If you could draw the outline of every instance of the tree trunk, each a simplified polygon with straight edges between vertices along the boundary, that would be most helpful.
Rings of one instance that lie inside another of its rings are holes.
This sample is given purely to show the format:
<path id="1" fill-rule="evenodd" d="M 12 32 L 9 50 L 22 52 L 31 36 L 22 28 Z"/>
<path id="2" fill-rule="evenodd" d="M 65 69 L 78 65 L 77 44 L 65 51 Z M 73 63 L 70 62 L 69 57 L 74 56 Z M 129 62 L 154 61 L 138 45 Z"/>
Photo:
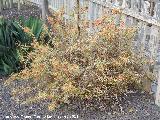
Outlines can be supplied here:
<path id="1" fill-rule="evenodd" d="M 79 13 L 80 8 L 80 4 L 79 0 L 76 0 L 76 19 L 78 32 L 78 39 L 80 35 L 80 25 L 79 27 L 80 19 L 80 11 Z"/>
<path id="2" fill-rule="evenodd" d="M 42 3 L 42 18 L 45 22 L 46 20 L 46 19 L 49 13 L 49 7 L 48 0 L 43 0 Z"/>

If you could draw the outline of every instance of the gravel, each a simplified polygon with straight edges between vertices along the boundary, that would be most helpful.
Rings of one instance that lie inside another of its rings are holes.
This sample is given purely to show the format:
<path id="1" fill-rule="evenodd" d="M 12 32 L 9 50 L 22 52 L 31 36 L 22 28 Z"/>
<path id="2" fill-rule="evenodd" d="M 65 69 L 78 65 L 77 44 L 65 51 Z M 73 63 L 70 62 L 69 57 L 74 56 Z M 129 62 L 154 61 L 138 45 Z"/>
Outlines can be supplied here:
<path id="1" fill-rule="evenodd" d="M 11 91 L 11 87 L 8 87 L 4 86 L 5 78 L 1 79 L 0 80 L 0 120 L 14 120 L 12 119 L 19 120 L 29 119 L 34 120 L 48 120 L 46 119 L 55 120 L 160 120 L 160 107 L 159 107 L 155 105 L 153 96 L 148 94 L 139 92 L 133 93 L 129 93 L 125 96 L 123 101 L 121 103 L 121 107 L 122 109 L 116 105 L 110 105 L 106 106 L 103 110 L 87 108 L 83 103 L 76 100 L 69 105 L 65 105 L 59 108 L 54 111 L 48 111 L 46 102 L 47 103 L 49 103 L 49 101 L 42 101 L 42 102 L 30 105 L 20 105 L 20 103 L 16 103 L 12 98 Z M 21 11 L 18 12 L 17 9 L 16 4 L 13 9 L 5 9 L 0 15 L 2 15 L 6 18 L 9 19 L 13 18 L 17 18 L 22 15 L 26 18 L 30 16 L 34 16 L 39 17 L 41 12 L 39 8 L 34 5 L 29 6 L 23 5 Z M 17 81 L 15 85 L 24 85 L 25 83 L 24 81 L 20 82 Z M 95 103 L 96 106 L 96 104 L 100 106 L 104 103 Z"/>
<path id="2" fill-rule="evenodd" d="M 24 16 L 25 19 L 26 17 L 26 19 L 30 17 L 30 16 L 39 17 L 40 17 L 41 13 L 41 11 L 39 7 L 34 5 L 35 4 L 25 5 L 21 5 L 21 9 L 22 10 L 18 11 L 17 6 L 17 4 L 14 4 L 14 7 L 12 9 L 4 8 L 2 12 L 0 12 L 0 16 L 2 16 L 7 19 L 16 19 L 20 17 L 20 16 Z"/>
<path id="3" fill-rule="evenodd" d="M 35 120 L 39 119 L 40 120 L 48 120 L 46 119 L 55 120 L 59 120 L 57 119 L 64 120 L 160 120 L 160 108 L 154 104 L 154 99 L 152 96 L 145 93 L 138 92 L 134 93 L 128 93 L 127 95 L 121 104 L 121 106 L 123 109 L 120 113 L 120 111 L 117 106 L 114 106 L 110 108 L 111 105 L 106 106 L 106 108 L 102 110 L 98 109 L 92 109 L 89 107 L 87 108 L 83 103 L 76 100 L 69 105 L 66 105 L 62 106 L 54 111 L 48 111 L 47 107 L 47 103 L 49 103 L 49 101 L 45 100 L 35 104 L 27 105 L 21 105 L 15 102 L 12 98 L 11 92 L 11 87 L 4 86 L 5 79 L 0 79 L 0 120 L 6 120 L 6 119 L 10 120 L 14 119 L 19 120 L 30 119 Z M 16 81 L 13 87 L 15 87 L 19 85 L 25 84 L 24 80 L 20 82 Z M 101 103 L 97 103 L 100 105 L 101 105 Z M 27 80 L 26 83 L 28 83 Z"/>

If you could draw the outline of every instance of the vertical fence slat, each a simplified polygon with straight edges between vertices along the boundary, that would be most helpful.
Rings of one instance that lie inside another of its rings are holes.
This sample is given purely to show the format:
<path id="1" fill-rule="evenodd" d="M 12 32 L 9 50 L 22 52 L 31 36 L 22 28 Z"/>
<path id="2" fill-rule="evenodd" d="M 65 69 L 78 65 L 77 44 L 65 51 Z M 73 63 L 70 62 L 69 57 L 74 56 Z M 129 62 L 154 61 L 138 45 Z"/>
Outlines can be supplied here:
<path id="1" fill-rule="evenodd" d="M 158 83 L 156 95 L 155 103 L 159 106 L 160 106 L 160 68 L 158 68 Z"/>

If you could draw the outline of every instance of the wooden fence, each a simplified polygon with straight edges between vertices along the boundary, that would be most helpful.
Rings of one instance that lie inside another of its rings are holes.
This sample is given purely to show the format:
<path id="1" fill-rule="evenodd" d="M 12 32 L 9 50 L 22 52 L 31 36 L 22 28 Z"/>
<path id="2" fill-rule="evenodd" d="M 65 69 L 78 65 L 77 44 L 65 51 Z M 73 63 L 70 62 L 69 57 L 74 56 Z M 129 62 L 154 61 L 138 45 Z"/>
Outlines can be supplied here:
<path id="1" fill-rule="evenodd" d="M 83 9 L 84 7 L 88 8 L 88 12 L 80 16 L 87 19 L 91 22 L 104 15 L 105 15 L 105 12 L 110 10 L 114 8 L 118 8 L 122 10 L 122 16 L 118 16 L 117 19 L 118 21 L 120 17 L 124 22 L 126 26 L 138 26 L 139 30 L 134 41 L 134 48 L 143 52 L 144 52 L 144 57 L 147 57 L 152 60 L 156 60 L 156 64 L 154 66 L 154 72 L 157 78 L 152 84 L 152 87 L 148 86 L 148 87 L 152 88 L 151 90 L 155 93 L 156 103 L 156 104 L 160 106 L 160 1 L 154 2 L 150 2 L 142 0 L 80 0 L 80 5 Z M 75 4 L 76 0 L 49 0 L 49 7 L 55 11 L 59 9 L 64 8 L 65 10 L 65 18 L 68 19 L 70 18 L 71 14 L 75 8 Z M 41 6 L 41 0 L 26 0 L 32 2 L 40 6 Z M 92 26 L 90 26 L 91 30 Z"/>

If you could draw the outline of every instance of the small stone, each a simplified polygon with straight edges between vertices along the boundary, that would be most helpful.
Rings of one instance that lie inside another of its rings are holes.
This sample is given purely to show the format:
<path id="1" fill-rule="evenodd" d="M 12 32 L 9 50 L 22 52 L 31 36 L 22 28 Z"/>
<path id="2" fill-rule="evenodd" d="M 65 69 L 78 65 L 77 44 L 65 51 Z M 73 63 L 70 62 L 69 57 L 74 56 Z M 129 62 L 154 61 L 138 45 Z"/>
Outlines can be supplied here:
<path id="1" fill-rule="evenodd" d="M 142 91 L 140 92 L 143 94 L 146 92 Z"/>
<path id="2" fill-rule="evenodd" d="M 108 112 L 108 115 L 111 116 L 112 115 L 111 112 Z"/>
<path id="3" fill-rule="evenodd" d="M 103 116 L 102 119 L 106 119 L 106 116 Z"/>
<path id="4" fill-rule="evenodd" d="M 32 115 L 36 112 L 32 111 L 31 111 L 27 114 Z"/>
<path id="5" fill-rule="evenodd" d="M 130 113 L 134 111 L 133 107 L 132 109 L 131 107 L 129 110 Z"/>
<path id="6" fill-rule="evenodd" d="M 150 113 L 149 112 L 145 110 L 144 112 L 144 116 L 150 116 Z"/>
<path id="7" fill-rule="evenodd" d="M 152 101 L 151 103 L 150 101 L 151 105 L 155 105 L 155 102 Z"/>

